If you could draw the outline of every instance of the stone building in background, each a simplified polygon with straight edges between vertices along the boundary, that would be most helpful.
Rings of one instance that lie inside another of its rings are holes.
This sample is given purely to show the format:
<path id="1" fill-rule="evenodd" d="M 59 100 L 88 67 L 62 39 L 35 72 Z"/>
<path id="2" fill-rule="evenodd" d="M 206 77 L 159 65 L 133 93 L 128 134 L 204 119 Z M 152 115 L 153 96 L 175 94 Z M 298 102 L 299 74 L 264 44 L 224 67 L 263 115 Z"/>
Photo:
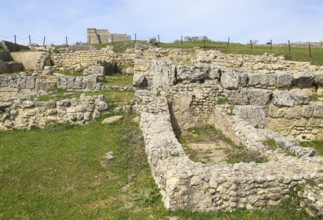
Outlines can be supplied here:
<path id="1" fill-rule="evenodd" d="M 88 43 L 91 44 L 99 44 L 112 42 L 121 41 L 129 41 L 131 40 L 131 36 L 126 34 L 121 34 L 111 33 L 106 29 L 102 29 L 88 28 L 87 31 Z"/>

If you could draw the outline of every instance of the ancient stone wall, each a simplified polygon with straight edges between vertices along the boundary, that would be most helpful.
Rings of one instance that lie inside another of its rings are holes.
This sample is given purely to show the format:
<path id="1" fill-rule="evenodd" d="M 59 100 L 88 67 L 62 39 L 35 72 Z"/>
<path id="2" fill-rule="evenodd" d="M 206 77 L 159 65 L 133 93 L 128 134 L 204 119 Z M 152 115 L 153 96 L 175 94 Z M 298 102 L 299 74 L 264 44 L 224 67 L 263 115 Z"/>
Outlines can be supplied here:
<path id="1" fill-rule="evenodd" d="M 118 41 L 130 41 L 132 36 L 125 34 L 110 33 L 107 29 L 101 29 L 89 28 L 87 29 L 88 39 L 88 43 L 91 44 L 101 44 Z"/>
<path id="2" fill-rule="evenodd" d="M 58 67 L 63 67 L 65 71 L 80 71 L 93 65 L 104 62 L 112 63 L 116 63 L 119 65 L 129 66 L 133 66 L 135 55 L 134 51 L 130 51 L 120 54 L 114 53 L 111 48 L 104 48 L 100 50 L 88 51 L 64 51 L 52 53 L 51 58 L 54 64 Z"/>
<path id="3" fill-rule="evenodd" d="M 238 115 L 256 127 L 261 128 L 269 128 L 284 135 L 295 137 L 300 140 L 323 139 L 323 103 L 323 74 L 320 67 L 310 65 L 306 63 L 288 62 L 276 57 L 262 56 L 224 55 L 215 51 L 197 51 L 164 50 L 156 49 L 143 51 L 140 56 L 136 55 L 135 66 L 134 85 L 138 87 L 149 88 L 156 92 L 169 93 L 175 98 L 173 107 L 175 115 L 184 115 L 189 121 L 178 119 L 183 128 L 185 124 L 204 123 L 217 104 L 225 104 L 230 105 L 228 109 L 229 113 Z M 318 97 L 317 102 L 310 101 L 311 96 Z"/>
<path id="4" fill-rule="evenodd" d="M 46 102 L 34 101 L 24 101 L 20 99 L 16 100 L 14 104 L 8 103 L 0 103 L 0 130 L 15 129 L 29 129 L 34 126 L 40 127 L 44 127 L 50 123 L 64 123 L 68 122 L 72 123 L 83 124 L 91 120 L 99 117 L 108 110 L 108 107 L 104 96 L 93 97 L 89 96 L 81 95 L 80 98 L 67 99 L 58 101 L 51 100 Z"/>
<path id="5" fill-rule="evenodd" d="M 316 154 L 306 153 L 300 158 L 288 156 L 272 151 L 263 145 L 264 138 L 271 137 L 271 133 L 264 130 L 256 129 L 244 122 L 236 116 L 227 116 L 219 111 L 214 113 L 224 120 L 229 120 L 235 135 L 250 148 L 268 157 L 268 162 L 259 164 L 253 163 L 245 163 L 229 164 L 225 163 L 205 164 L 191 161 L 177 140 L 173 131 L 168 105 L 166 98 L 157 96 L 147 91 L 137 91 L 137 110 L 140 114 L 140 126 L 143 132 L 146 150 L 154 178 L 161 192 L 165 207 L 174 210 L 180 209 L 198 211 L 214 211 L 233 210 L 239 208 L 255 209 L 270 205 L 276 205 L 291 192 L 296 185 L 304 183 L 312 179 L 322 178 L 322 157 L 308 157 Z M 292 149 L 300 148 L 296 143 L 281 137 L 276 137 Z M 304 199 L 304 203 L 308 204 Z"/>

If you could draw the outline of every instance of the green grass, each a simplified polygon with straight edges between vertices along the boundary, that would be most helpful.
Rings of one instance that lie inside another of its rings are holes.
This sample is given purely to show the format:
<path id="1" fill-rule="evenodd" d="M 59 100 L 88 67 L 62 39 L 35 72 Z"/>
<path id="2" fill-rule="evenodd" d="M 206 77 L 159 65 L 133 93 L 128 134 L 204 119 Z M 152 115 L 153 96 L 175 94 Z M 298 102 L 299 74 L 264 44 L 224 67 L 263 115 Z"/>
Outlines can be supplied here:
<path id="1" fill-rule="evenodd" d="M 320 95 L 316 93 L 313 94 L 309 96 L 309 100 L 312 102 L 316 102 L 320 100 Z"/>
<path id="2" fill-rule="evenodd" d="M 92 46 L 94 46 L 99 50 L 106 47 L 107 46 L 113 46 L 113 51 L 116 53 L 121 53 L 125 52 L 128 48 L 134 48 L 135 46 L 135 42 L 133 41 L 121 41 L 119 42 L 108 43 L 100 44 L 96 44 Z"/>
<path id="3" fill-rule="evenodd" d="M 253 161 L 259 163 L 267 162 L 267 159 L 258 153 L 250 150 L 245 146 L 241 145 L 237 145 L 229 138 L 224 135 L 220 130 L 216 129 L 211 125 L 205 125 L 203 126 L 188 128 L 188 132 L 178 138 L 181 144 L 182 143 L 184 149 L 189 156 L 191 160 L 198 162 L 203 162 L 208 161 L 206 157 L 200 158 L 197 151 L 188 147 L 188 143 L 210 143 L 215 144 L 221 141 L 227 143 L 231 148 L 224 150 L 227 157 L 226 162 L 232 164 L 242 162 L 248 163 Z"/>
<path id="4" fill-rule="evenodd" d="M 224 97 L 226 98 L 220 98 L 217 100 L 217 104 L 222 105 L 231 103 L 230 102 L 228 98 L 229 97 Z"/>
<path id="5" fill-rule="evenodd" d="M 181 219 L 266 219 L 291 219 L 313 219 L 298 209 L 298 198 L 294 195 L 279 206 L 256 211 L 238 210 L 230 213 L 226 212 L 210 212 L 202 213 L 186 211 L 169 211 L 164 208 L 157 188 L 152 178 L 145 154 L 141 134 L 137 124 L 132 122 L 133 115 L 126 115 L 123 120 L 111 125 L 102 125 L 100 119 L 86 126 L 57 125 L 43 130 L 37 129 L 29 131 L 12 131 L 0 132 L 0 219 L 166 219 L 171 216 L 177 216 Z M 114 159 L 108 161 L 103 158 L 108 151 L 113 151 Z"/>
<path id="6" fill-rule="evenodd" d="M 323 156 L 323 141 L 313 141 L 309 142 L 301 142 L 301 144 L 300 142 L 301 146 L 307 147 L 311 147 L 317 150 L 321 156 L 322 154 Z"/>
<path id="7" fill-rule="evenodd" d="M 106 85 L 125 86 L 130 86 L 132 85 L 132 81 L 133 75 L 121 74 L 114 74 L 106 76 L 105 81 L 103 84 Z"/>
<path id="8" fill-rule="evenodd" d="M 265 53 L 271 54 L 275 54 L 277 56 L 284 56 L 287 60 L 296 61 L 303 61 L 310 62 L 314 65 L 323 65 L 323 48 L 312 48 L 312 57 L 309 56 L 309 52 L 308 48 L 291 48 L 291 53 L 289 53 L 288 47 L 276 47 L 273 44 L 273 48 L 271 51 L 270 46 L 257 45 L 253 45 L 253 49 L 252 50 L 249 44 L 231 43 L 228 47 L 226 42 L 222 42 L 206 41 L 205 49 L 215 49 L 219 50 L 224 53 L 231 54 L 240 54 L 257 55 L 261 55 Z M 200 47 L 204 47 L 204 41 L 192 41 L 190 42 L 184 41 L 182 45 L 181 43 L 177 41 L 172 43 L 160 43 L 160 46 L 164 48 L 187 48 Z"/>
<path id="9" fill-rule="evenodd" d="M 271 138 L 267 138 L 264 142 L 263 140 L 263 144 L 273 150 L 276 150 L 277 148 L 281 148 L 280 147 L 277 142 L 273 139 Z"/>
<path id="10" fill-rule="evenodd" d="M 83 70 L 79 71 L 68 71 L 58 72 L 60 73 L 67 76 L 83 76 Z"/>

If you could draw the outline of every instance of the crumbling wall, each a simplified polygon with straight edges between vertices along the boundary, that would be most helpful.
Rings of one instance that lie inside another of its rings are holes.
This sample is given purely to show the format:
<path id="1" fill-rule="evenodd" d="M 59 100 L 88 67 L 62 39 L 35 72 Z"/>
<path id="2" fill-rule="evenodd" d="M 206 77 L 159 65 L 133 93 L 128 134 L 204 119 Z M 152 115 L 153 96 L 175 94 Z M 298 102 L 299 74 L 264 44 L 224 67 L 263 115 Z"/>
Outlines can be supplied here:
<path id="1" fill-rule="evenodd" d="M 286 136 L 295 137 L 299 140 L 323 139 L 323 119 L 322 115 L 323 107 L 323 73 L 320 71 L 321 67 L 308 65 L 307 63 L 288 62 L 278 58 L 267 56 L 236 56 L 234 60 L 223 60 L 231 56 L 215 52 L 178 51 L 154 49 L 142 51 L 140 56 L 136 56 L 135 65 L 134 86 L 151 89 L 157 93 L 167 93 L 174 97 L 173 111 L 178 118 L 179 124 L 184 128 L 185 124 L 204 123 L 217 104 L 227 105 L 227 113 L 236 114 L 257 128 L 269 128 Z M 312 96 L 322 97 L 316 102 L 309 100 Z"/>
<path id="2" fill-rule="evenodd" d="M 135 53 L 131 50 L 121 54 L 114 53 L 111 48 L 104 48 L 100 50 L 84 51 L 73 51 L 69 50 L 65 51 L 57 51 L 52 53 L 51 58 L 54 64 L 59 68 L 63 68 L 64 71 L 80 71 L 85 69 L 90 66 L 105 62 L 110 63 L 116 63 L 120 66 L 133 66 L 135 57 Z"/>
<path id="3" fill-rule="evenodd" d="M 101 95 L 96 97 L 81 95 L 80 98 L 67 99 L 58 101 L 51 100 L 46 102 L 36 101 L 24 101 L 20 99 L 16 100 L 13 104 L 9 103 L 0 103 L 0 130 L 15 129 L 29 129 L 34 126 L 40 127 L 44 127 L 50 123 L 65 123 L 67 122 L 79 124 L 84 124 L 91 120 L 99 117 L 108 110 L 108 107 L 104 96 Z"/>
<path id="4" fill-rule="evenodd" d="M 155 181 L 159 188 L 166 208 L 173 210 L 180 209 L 198 211 L 230 211 L 239 208 L 255 209 L 270 205 L 276 205 L 291 192 L 296 185 L 305 183 L 309 180 L 322 177 L 322 157 L 307 157 L 314 154 L 304 154 L 302 158 L 287 156 L 272 151 L 262 144 L 268 134 L 264 131 L 249 126 L 236 116 L 228 116 L 222 114 L 223 120 L 228 119 L 236 135 L 251 148 L 260 152 L 268 157 L 269 161 L 261 164 L 249 163 L 225 164 L 227 163 L 205 164 L 191 161 L 177 140 L 172 128 L 171 119 L 166 98 L 156 96 L 150 92 L 136 91 L 138 105 L 136 108 L 140 115 L 140 126 L 143 132 L 146 151 Z M 295 145 L 295 143 L 280 137 L 286 145 Z"/>

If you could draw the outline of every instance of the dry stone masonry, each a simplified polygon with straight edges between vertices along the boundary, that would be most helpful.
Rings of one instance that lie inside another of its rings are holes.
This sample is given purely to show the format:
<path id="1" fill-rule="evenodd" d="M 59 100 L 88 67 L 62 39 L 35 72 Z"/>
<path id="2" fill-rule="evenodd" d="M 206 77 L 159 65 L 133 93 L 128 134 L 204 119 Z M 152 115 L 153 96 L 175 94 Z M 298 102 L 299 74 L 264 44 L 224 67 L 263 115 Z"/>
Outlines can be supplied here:
<path id="1" fill-rule="evenodd" d="M 137 99 L 134 108 L 140 115 L 140 125 L 143 132 L 148 158 L 154 178 L 161 192 L 165 207 L 173 210 L 186 209 L 197 211 L 212 211 L 233 210 L 239 208 L 255 209 L 270 205 L 276 205 L 290 194 L 296 185 L 307 185 L 298 193 L 302 201 L 301 206 L 313 216 L 322 215 L 322 190 L 319 186 L 323 178 L 323 159 L 315 149 L 301 147 L 296 139 L 302 140 L 322 140 L 323 131 L 322 76 L 322 68 L 305 63 L 285 61 L 282 57 L 237 55 L 226 55 L 216 51 L 200 50 L 177 50 L 151 49 L 143 47 L 136 51 L 133 85 L 141 89 L 136 92 Z M 268 162 L 260 163 L 244 163 L 228 164 L 224 162 L 204 164 L 191 161 L 176 138 L 172 127 L 182 129 L 203 124 L 210 124 L 219 129 L 236 144 L 242 144 L 266 158 Z M 272 149 L 264 144 L 266 140 L 273 140 L 280 149 Z M 287 156 L 286 151 L 296 156 Z M 313 100 L 314 95 L 317 99 Z"/>
<path id="2" fill-rule="evenodd" d="M 34 126 L 39 127 L 44 127 L 50 123 L 68 123 L 66 122 L 81 124 L 87 123 L 91 120 L 99 117 L 108 110 L 108 106 L 106 102 L 105 97 L 101 95 L 96 97 L 86 96 L 83 94 L 78 98 L 66 99 L 58 101 L 50 100 L 46 102 L 36 101 L 24 101 L 19 99 L 13 103 L 0 103 L 0 130 L 15 129 L 29 129 Z"/>
<path id="3" fill-rule="evenodd" d="M 140 113 L 140 125 L 143 132 L 148 160 L 151 166 L 153 175 L 162 195 L 165 206 L 171 210 L 184 209 L 188 209 L 196 211 L 208 211 L 233 210 L 239 208 L 255 209 L 270 205 L 277 205 L 281 200 L 287 196 L 296 185 L 304 183 L 312 179 L 322 178 L 323 157 L 308 157 L 311 155 L 305 155 L 300 158 L 288 156 L 278 153 L 274 153 L 263 145 L 264 131 L 260 132 L 251 126 L 246 126 L 243 121 L 236 116 L 231 116 L 231 121 L 232 129 L 236 130 L 235 135 L 241 137 L 246 136 L 240 139 L 243 143 L 267 156 L 269 161 L 261 164 L 249 163 L 225 164 L 227 163 L 205 164 L 191 161 L 177 140 L 173 131 L 168 103 L 165 97 L 158 97 L 146 91 L 137 91 L 138 101 L 138 109 Z M 228 118 L 222 113 L 218 112 L 220 118 Z M 283 142 L 290 143 L 282 137 L 280 137 Z"/>
<path id="4" fill-rule="evenodd" d="M 174 108 L 185 114 L 191 114 L 191 118 L 198 122 L 204 122 L 212 111 L 215 105 L 224 101 L 231 105 L 233 113 L 248 121 L 253 125 L 260 128 L 268 128 L 276 131 L 286 136 L 295 137 L 299 140 L 306 140 L 323 139 L 323 104 L 319 101 L 323 96 L 323 72 L 320 67 L 312 66 L 308 64 L 285 61 L 281 58 L 266 56 L 256 56 L 226 55 L 212 51 L 184 51 L 178 50 L 174 51 L 156 49 L 148 51 L 143 51 L 135 62 L 134 86 L 141 88 L 147 88 L 159 92 L 171 94 L 174 98 Z M 310 100 L 314 96 L 320 97 L 318 102 Z M 182 102 L 186 102 L 186 108 L 175 106 L 185 104 Z M 235 65 L 238 60 L 240 65 Z M 176 97 L 182 97 L 179 101 Z"/>

